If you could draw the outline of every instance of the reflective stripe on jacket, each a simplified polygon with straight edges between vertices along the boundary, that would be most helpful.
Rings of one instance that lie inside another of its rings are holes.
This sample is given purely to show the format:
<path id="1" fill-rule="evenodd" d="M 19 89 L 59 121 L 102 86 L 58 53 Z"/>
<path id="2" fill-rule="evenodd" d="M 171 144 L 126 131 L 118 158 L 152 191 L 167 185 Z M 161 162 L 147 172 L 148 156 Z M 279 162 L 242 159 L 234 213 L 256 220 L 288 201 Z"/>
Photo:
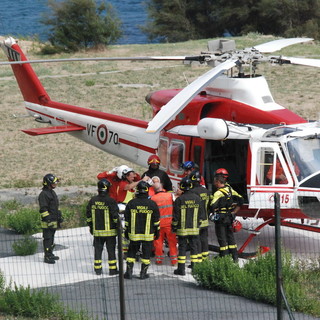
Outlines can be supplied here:
<path id="1" fill-rule="evenodd" d="M 89 201 L 86 212 L 87 220 L 87 224 L 92 226 L 93 236 L 100 237 L 113 236 L 117 236 L 117 220 L 119 216 L 119 211 L 118 206 L 115 200 L 108 195 L 104 194 L 99 195 L 95 196 Z"/>
<path id="2" fill-rule="evenodd" d="M 159 211 L 158 207 L 156 203 L 150 199 L 146 197 L 138 197 L 131 200 L 127 205 L 125 211 L 125 228 L 128 232 L 129 238 L 132 241 L 154 241 L 154 233 L 156 229 L 159 229 Z"/>
<path id="3" fill-rule="evenodd" d="M 151 197 L 151 201 L 152 199 L 158 206 L 160 213 L 160 228 L 162 227 L 171 226 L 173 215 L 173 202 L 172 193 L 164 192 L 165 191 L 160 191 Z"/>
<path id="4" fill-rule="evenodd" d="M 172 226 L 177 230 L 176 232 L 178 236 L 199 235 L 199 228 L 201 221 L 205 218 L 205 214 L 201 205 L 201 200 L 199 196 L 189 191 L 185 192 L 175 200 L 174 205 L 174 213 L 173 217 Z"/>
<path id="5" fill-rule="evenodd" d="M 208 227 L 209 223 L 208 214 L 211 196 L 210 191 L 204 187 L 200 186 L 197 186 L 190 190 L 192 192 L 196 194 L 200 197 L 201 200 L 201 204 L 205 213 L 205 219 L 203 219 L 199 228 Z"/>
<path id="6" fill-rule="evenodd" d="M 219 189 L 214 193 L 213 198 L 211 204 L 211 208 L 212 212 L 217 211 L 217 213 L 221 213 L 223 214 L 231 212 L 236 205 L 241 206 L 243 203 L 243 197 L 236 192 L 229 184 L 226 184 L 225 187 Z"/>
<path id="7" fill-rule="evenodd" d="M 54 190 L 44 186 L 38 198 L 39 204 L 40 209 L 39 209 L 41 220 L 41 227 L 44 228 L 49 228 L 56 229 L 58 226 L 57 222 L 59 217 L 61 214 L 58 208 L 59 208 L 59 201 L 57 196 Z"/>

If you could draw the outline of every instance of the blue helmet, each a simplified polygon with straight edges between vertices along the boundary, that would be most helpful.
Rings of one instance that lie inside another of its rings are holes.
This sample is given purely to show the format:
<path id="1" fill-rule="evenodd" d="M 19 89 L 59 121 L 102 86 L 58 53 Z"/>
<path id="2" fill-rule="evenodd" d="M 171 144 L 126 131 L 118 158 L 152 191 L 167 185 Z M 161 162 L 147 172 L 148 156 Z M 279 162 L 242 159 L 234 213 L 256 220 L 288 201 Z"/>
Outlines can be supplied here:
<path id="1" fill-rule="evenodd" d="M 185 170 L 191 170 L 195 167 L 195 163 L 192 161 L 184 161 L 186 162 L 182 163 L 181 167 Z"/>

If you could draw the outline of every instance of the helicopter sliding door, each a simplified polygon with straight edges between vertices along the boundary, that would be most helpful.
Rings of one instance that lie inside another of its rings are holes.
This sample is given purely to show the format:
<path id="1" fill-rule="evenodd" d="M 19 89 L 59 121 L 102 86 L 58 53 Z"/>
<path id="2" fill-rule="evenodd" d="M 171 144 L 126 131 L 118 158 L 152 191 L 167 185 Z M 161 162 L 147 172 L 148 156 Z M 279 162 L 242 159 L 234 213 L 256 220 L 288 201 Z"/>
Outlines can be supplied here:
<path id="1" fill-rule="evenodd" d="M 229 173 L 229 182 L 231 186 L 247 200 L 246 182 L 247 162 L 248 140 L 226 140 L 220 141 L 210 140 L 206 140 L 204 160 L 204 175 L 208 189 L 213 192 L 214 188 L 213 183 L 214 172 L 220 168 L 225 168 Z"/>

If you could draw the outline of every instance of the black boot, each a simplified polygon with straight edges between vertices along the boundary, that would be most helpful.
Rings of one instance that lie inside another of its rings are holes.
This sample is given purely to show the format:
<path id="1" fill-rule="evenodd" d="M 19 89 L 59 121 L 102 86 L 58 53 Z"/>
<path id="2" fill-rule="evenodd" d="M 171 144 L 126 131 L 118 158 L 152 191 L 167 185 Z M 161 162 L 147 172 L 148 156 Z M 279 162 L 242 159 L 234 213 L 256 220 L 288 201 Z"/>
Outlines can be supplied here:
<path id="1" fill-rule="evenodd" d="M 55 264 L 55 260 L 51 258 L 53 257 L 49 256 L 51 255 L 45 254 L 44 259 L 44 263 L 53 264 Z"/>
<path id="2" fill-rule="evenodd" d="M 51 258 L 54 260 L 59 260 L 59 256 L 54 255 L 53 253 L 54 247 L 55 249 L 55 245 L 54 243 L 51 247 L 50 254 L 51 252 Z"/>
<path id="3" fill-rule="evenodd" d="M 174 274 L 176 275 L 180 275 L 184 276 L 186 274 L 185 271 L 185 264 L 183 263 L 178 263 L 178 267 L 175 271 L 174 269 Z"/>
<path id="4" fill-rule="evenodd" d="M 100 269 L 94 269 L 96 275 L 102 275 L 102 268 L 98 268 Z"/>
<path id="5" fill-rule="evenodd" d="M 148 276 L 147 272 L 149 265 L 143 264 L 141 266 L 140 279 L 143 280 L 149 278 L 149 274 Z"/>
<path id="6" fill-rule="evenodd" d="M 124 275 L 124 278 L 127 279 L 132 279 L 133 269 L 133 267 L 134 263 L 132 262 L 127 262 L 127 269 Z"/>
<path id="7" fill-rule="evenodd" d="M 111 276 L 120 274 L 118 273 L 120 272 L 116 269 L 109 269 L 109 275 Z"/>
<path id="8" fill-rule="evenodd" d="M 229 249 L 229 251 L 231 254 L 232 258 L 235 263 L 238 263 L 239 260 L 237 248 L 233 249 Z"/>
<path id="9" fill-rule="evenodd" d="M 53 259 L 52 254 L 51 248 L 45 248 L 44 263 L 53 264 L 55 263 L 55 259 Z"/>

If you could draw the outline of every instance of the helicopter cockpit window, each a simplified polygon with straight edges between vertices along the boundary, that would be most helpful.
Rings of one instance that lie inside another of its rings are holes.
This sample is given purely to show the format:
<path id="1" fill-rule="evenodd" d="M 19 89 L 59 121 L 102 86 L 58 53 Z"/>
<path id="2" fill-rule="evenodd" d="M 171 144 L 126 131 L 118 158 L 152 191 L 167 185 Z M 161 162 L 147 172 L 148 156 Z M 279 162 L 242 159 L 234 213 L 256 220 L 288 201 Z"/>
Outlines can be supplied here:
<path id="1" fill-rule="evenodd" d="M 258 150 L 258 158 L 256 171 L 257 175 L 257 184 L 264 185 L 284 184 L 288 184 L 288 180 L 284 169 L 279 157 L 273 148 L 263 147 Z"/>
<path id="2" fill-rule="evenodd" d="M 168 140 L 163 138 L 160 138 L 159 144 L 158 153 L 160 160 L 161 168 L 165 169 L 165 171 L 168 167 Z"/>
<path id="3" fill-rule="evenodd" d="M 170 144 L 170 163 L 169 161 L 170 166 L 170 170 L 171 172 L 180 173 L 182 172 L 181 165 L 184 161 L 184 151 L 185 147 L 184 142 L 175 140 L 172 140 Z"/>
<path id="4" fill-rule="evenodd" d="M 303 180 L 310 175 L 316 172 L 320 171 L 320 137 L 315 135 L 308 137 L 302 137 L 296 138 L 288 142 L 288 150 L 292 164 L 295 168 L 295 172 L 299 181 Z"/>

